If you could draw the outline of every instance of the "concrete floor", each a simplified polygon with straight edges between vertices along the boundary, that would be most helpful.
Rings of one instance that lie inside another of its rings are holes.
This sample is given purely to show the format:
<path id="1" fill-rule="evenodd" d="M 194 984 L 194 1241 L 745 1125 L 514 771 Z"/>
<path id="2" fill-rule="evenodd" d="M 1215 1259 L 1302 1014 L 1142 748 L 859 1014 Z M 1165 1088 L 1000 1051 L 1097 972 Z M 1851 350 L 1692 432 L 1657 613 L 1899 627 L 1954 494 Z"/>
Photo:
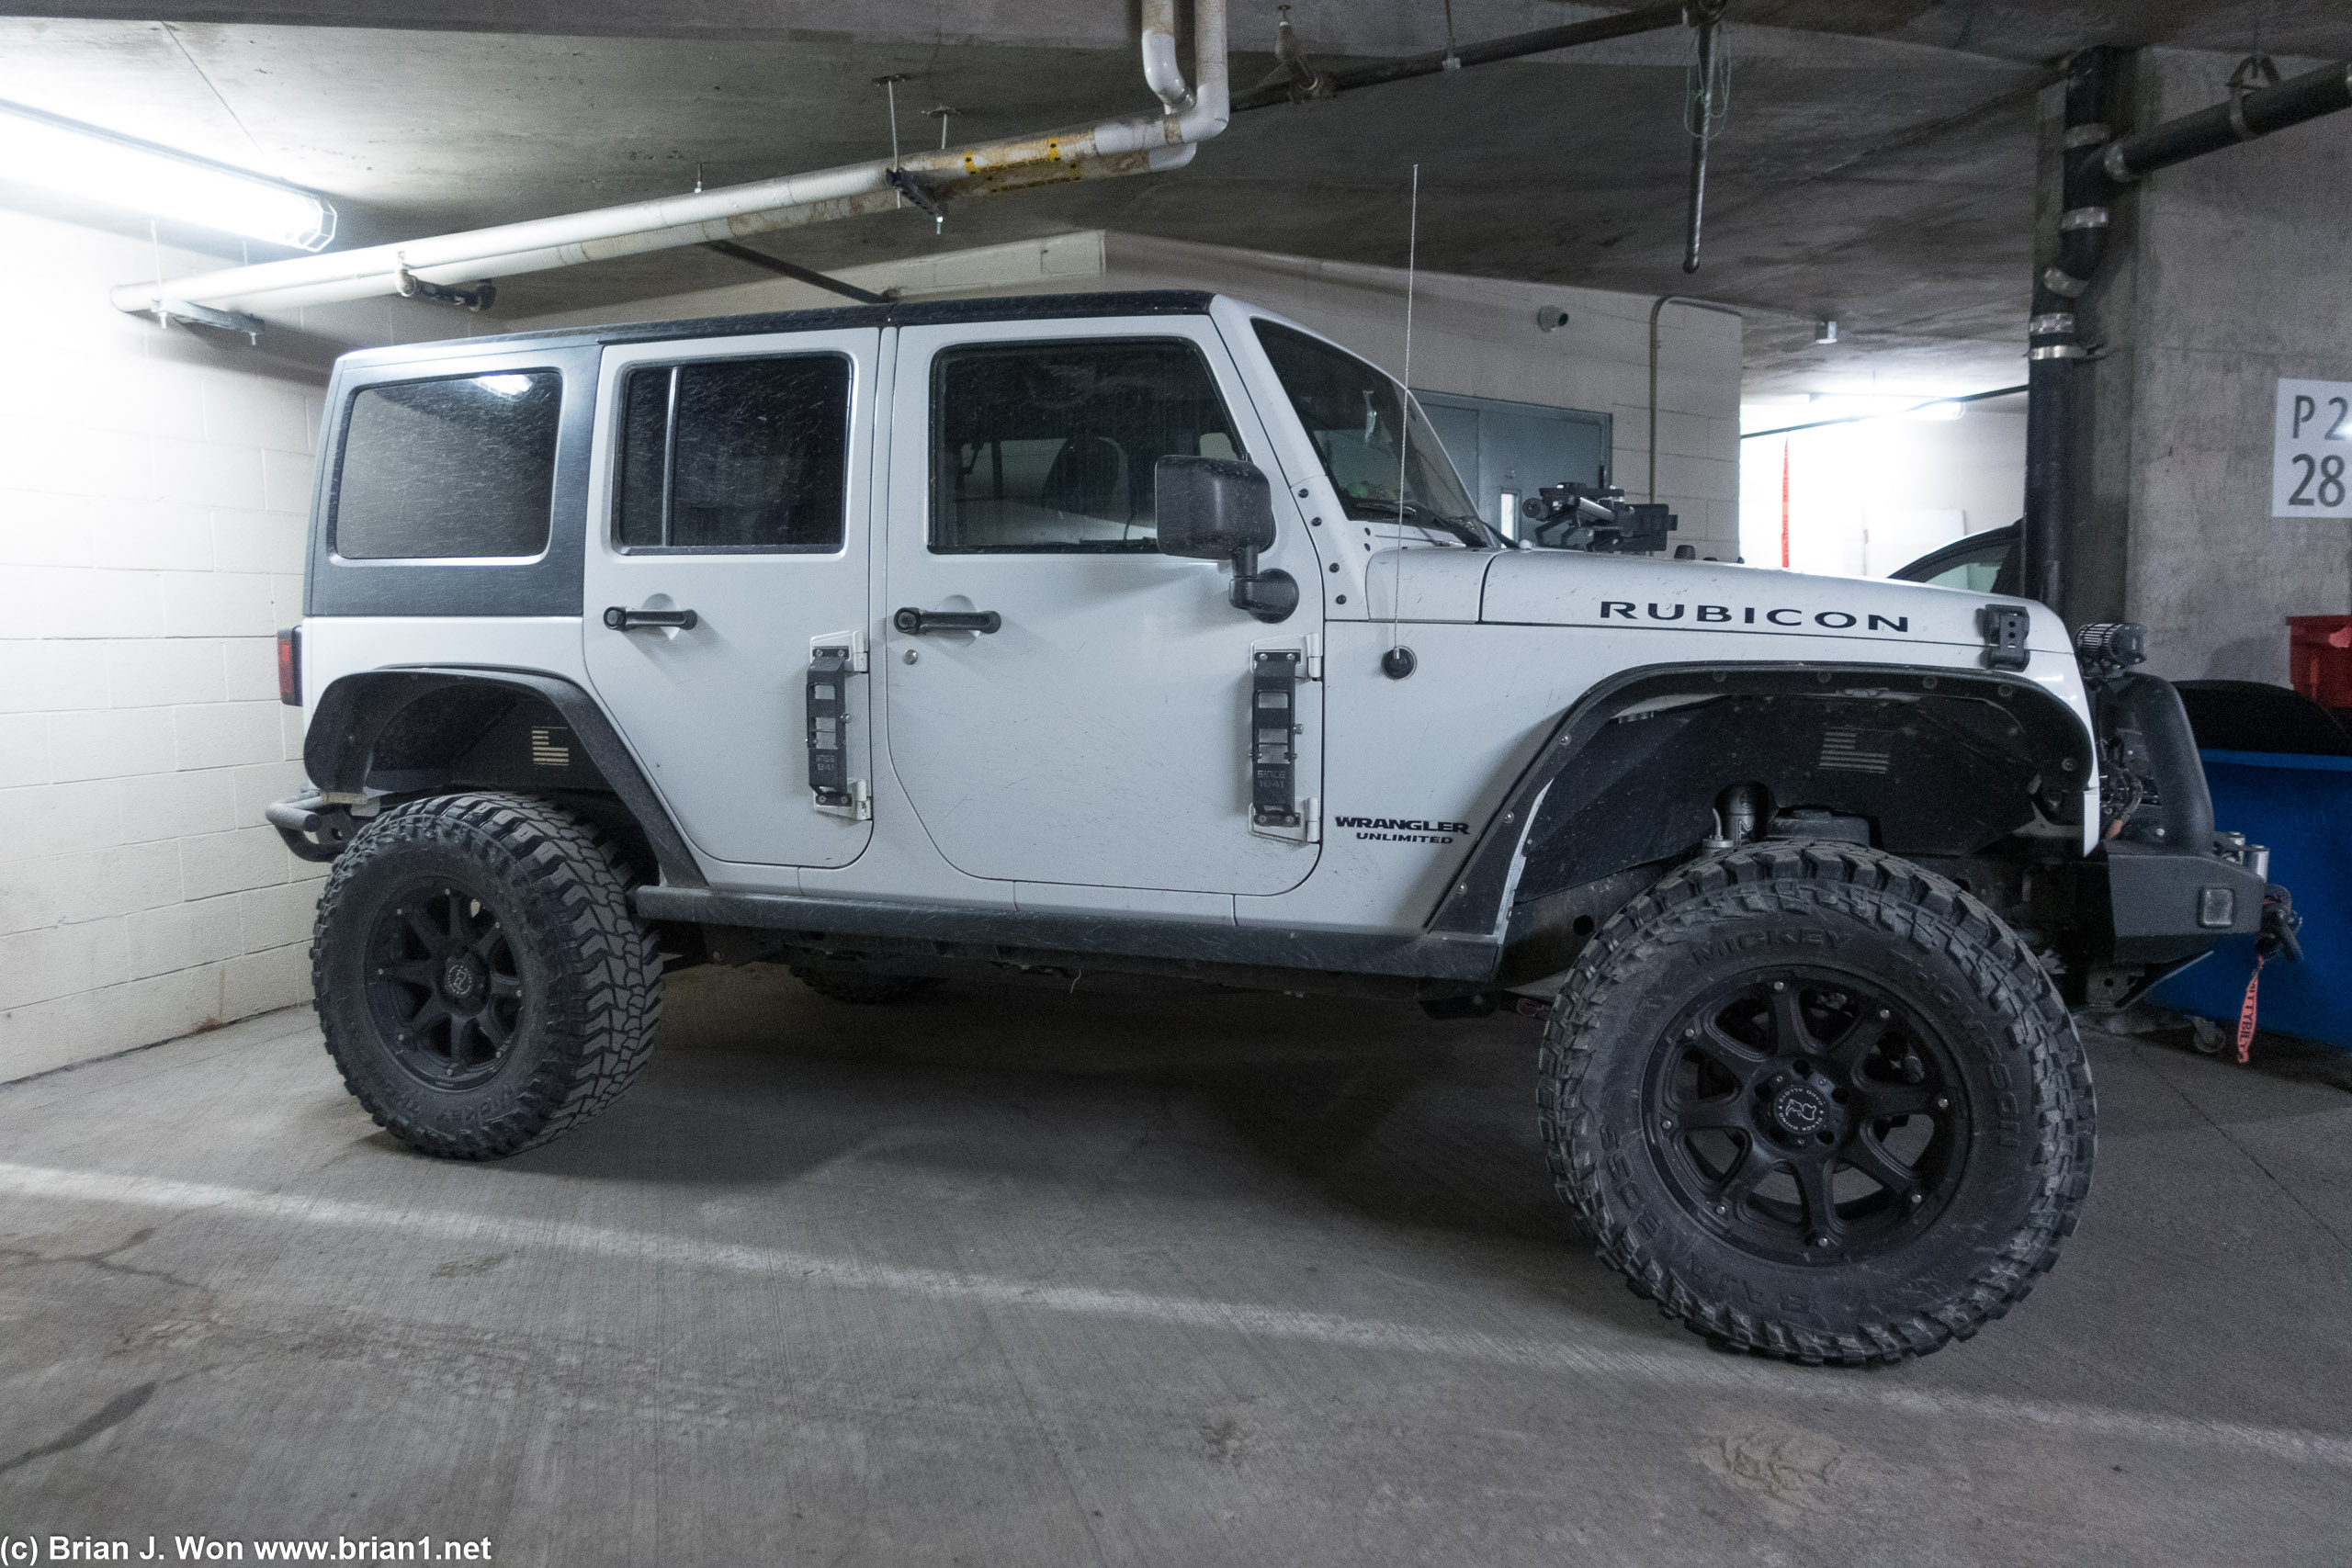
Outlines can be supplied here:
<path id="1" fill-rule="evenodd" d="M 2352 1554 L 2352 1094 L 2107 1035 L 2091 1042 L 2105 1131 L 2091 1212 L 2061 1266 L 2018 1314 L 1969 1344 L 1890 1373 L 1815 1372 L 1714 1353 L 1657 1315 L 1569 1240 L 1534 1145 L 1529 1022 L 1432 1023 L 1396 1008 L 1232 996 L 1145 999 L 956 988 L 887 1010 L 842 1007 L 762 970 L 680 976 L 655 1064 L 615 1111 L 554 1146 L 487 1168 L 424 1161 L 376 1131 L 342 1091 L 301 1010 L 0 1089 L 0 1537 L 170 1539 L 490 1538 L 498 1562 L 1225 1563 L 2315 1563 Z"/>

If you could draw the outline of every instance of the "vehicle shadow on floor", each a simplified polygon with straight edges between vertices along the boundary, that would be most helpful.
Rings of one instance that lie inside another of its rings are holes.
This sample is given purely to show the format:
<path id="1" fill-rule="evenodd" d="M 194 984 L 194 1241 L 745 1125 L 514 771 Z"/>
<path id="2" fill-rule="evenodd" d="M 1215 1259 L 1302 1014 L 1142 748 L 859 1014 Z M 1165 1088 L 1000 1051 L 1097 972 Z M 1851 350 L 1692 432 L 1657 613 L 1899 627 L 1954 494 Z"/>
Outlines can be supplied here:
<path id="1" fill-rule="evenodd" d="M 818 998 L 779 968 L 691 971 L 672 980 L 657 1052 L 639 1083 L 599 1121 L 514 1163 L 569 1178 L 736 1186 L 785 1183 L 843 1159 L 924 1168 L 932 1177 L 1077 1188 L 1115 1185 L 1131 1196 L 1246 1201 L 1295 1210 L 1300 1199 L 1363 1222 L 1590 1255 L 1554 1196 L 1535 1130 L 1535 1022 L 1519 1017 L 1435 1022 L 1411 1004 L 1186 989 L 1117 993 L 952 983 L 903 1003 L 862 1007 Z"/>

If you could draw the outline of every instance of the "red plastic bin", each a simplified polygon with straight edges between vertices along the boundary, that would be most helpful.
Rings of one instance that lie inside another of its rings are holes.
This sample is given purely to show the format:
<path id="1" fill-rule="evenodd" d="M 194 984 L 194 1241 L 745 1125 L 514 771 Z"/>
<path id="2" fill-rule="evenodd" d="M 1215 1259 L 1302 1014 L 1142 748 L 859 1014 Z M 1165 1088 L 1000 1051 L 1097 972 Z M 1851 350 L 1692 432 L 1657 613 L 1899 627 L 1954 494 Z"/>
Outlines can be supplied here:
<path id="1" fill-rule="evenodd" d="M 2352 615 L 2312 615 L 2286 618 L 2290 630 L 2290 683 L 2298 693 L 2329 708 L 2352 708 Z"/>

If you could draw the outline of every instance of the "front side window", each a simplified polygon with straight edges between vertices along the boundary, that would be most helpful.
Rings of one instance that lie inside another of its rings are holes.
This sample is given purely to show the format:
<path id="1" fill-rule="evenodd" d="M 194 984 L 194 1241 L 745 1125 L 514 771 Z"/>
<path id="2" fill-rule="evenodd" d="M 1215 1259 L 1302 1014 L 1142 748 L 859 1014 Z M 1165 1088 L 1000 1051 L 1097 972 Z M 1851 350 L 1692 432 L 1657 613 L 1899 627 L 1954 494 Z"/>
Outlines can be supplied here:
<path id="1" fill-rule="evenodd" d="M 1476 511 L 1419 404 L 1403 400 L 1395 379 L 1351 354 L 1295 330 L 1261 319 L 1254 323 L 1256 333 L 1349 515 L 1358 521 L 1398 521 L 1441 528 L 1487 542 Z"/>
<path id="2" fill-rule="evenodd" d="M 836 353 L 761 359 L 719 361 L 631 369 L 625 382 L 614 534 L 627 550 L 759 553 L 830 552 L 842 547 L 845 529 L 851 361 Z"/>
<path id="3" fill-rule="evenodd" d="M 1985 593 L 1996 592 L 1993 586 L 2003 563 L 2000 557 L 1962 560 L 1924 580 L 1928 584 Z"/>
<path id="4" fill-rule="evenodd" d="M 551 369 L 376 384 L 357 390 L 350 402 L 333 497 L 333 532 L 336 555 L 351 559 L 533 557 L 548 546 L 561 396 L 561 376 Z"/>
<path id="5" fill-rule="evenodd" d="M 935 357 L 933 377 L 933 475 L 930 547 L 939 553 L 1148 553 L 1157 551 L 1156 465 L 1164 455 L 1244 457 L 1205 359 L 1196 346 L 1183 340 L 1119 340 L 977 345 L 944 350 Z"/>

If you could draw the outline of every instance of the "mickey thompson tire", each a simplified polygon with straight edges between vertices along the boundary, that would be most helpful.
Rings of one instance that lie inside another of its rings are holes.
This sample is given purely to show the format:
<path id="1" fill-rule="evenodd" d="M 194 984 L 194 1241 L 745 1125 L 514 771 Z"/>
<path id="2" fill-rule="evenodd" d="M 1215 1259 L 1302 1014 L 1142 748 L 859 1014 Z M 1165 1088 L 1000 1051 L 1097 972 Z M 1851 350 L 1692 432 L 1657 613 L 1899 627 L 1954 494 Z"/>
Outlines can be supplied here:
<path id="1" fill-rule="evenodd" d="M 326 1044 L 350 1090 L 380 1125 L 424 1154 L 467 1160 L 502 1157 L 540 1145 L 598 1113 L 633 1080 L 647 1056 L 660 1012 L 660 962 L 651 935 L 630 912 L 623 861 L 605 835 L 556 807 L 523 795 L 481 793 L 426 798 L 389 809 L 365 827 L 335 861 L 321 897 L 311 950 L 314 998 Z"/>
<path id="2" fill-rule="evenodd" d="M 1887 854 L 1839 842 L 1778 841 L 1690 863 L 1621 910 L 1588 945 L 1546 1023 L 1539 1096 L 1543 1135 L 1559 1190 L 1634 1292 L 1717 1344 L 1812 1363 L 1873 1365 L 1928 1353 L 2004 1314 L 2053 1263 L 2087 1193 L 2096 1135 L 2092 1089 L 2080 1043 L 2061 998 L 2013 931 L 1954 884 Z"/>

